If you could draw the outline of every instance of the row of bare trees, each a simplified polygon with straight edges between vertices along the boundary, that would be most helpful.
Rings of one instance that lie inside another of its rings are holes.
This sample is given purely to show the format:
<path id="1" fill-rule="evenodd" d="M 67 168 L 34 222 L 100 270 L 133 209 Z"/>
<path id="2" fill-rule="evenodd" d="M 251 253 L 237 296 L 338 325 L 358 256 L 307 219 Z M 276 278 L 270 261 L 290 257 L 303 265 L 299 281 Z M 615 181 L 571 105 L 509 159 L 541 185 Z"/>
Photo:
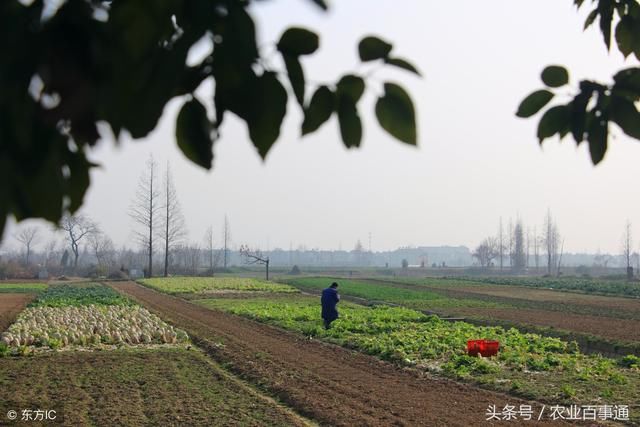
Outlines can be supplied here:
<path id="1" fill-rule="evenodd" d="M 145 249 L 147 256 L 146 276 L 153 276 L 153 258 L 157 245 L 155 241 L 159 240 L 164 253 L 163 272 L 165 278 L 169 273 L 172 254 L 176 248 L 183 245 L 187 234 L 186 225 L 169 165 L 167 164 L 161 185 L 159 181 L 158 166 L 151 155 L 146 163 L 146 167 L 139 180 L 138 186 L 128 214 L 140 228 L 135 233 L 137 240 Z M 228 218 L 225 214 L 222 236 L 223 245 L 222 254 L 214 247 L 213 227 L 208 228 L 203 239 L 207 253 L 209 269 L 212 275 L 222 258 L 224 268 L 227 268 L 229 259 L 229 246 L 231 242 L 231 231 Z M 198 245 L 191 247 L 200 252 Z"/>
<path id="2" fill-rule="evenodd" d="M 559 274 L 564 246 L 564 241 L 561 237 L 559 229 L 549 209 L 544 219 L 543 230 L 541 234 L 537 233 L 536 226 L 532 229 L 524 227 L 522 220 L 518 218 L 515 223 L 510 219 L 506 232 L 502 218 L 499 219 L 498 235 L 485 238 L 475 249 L 472 254 L 478 261 L 483 268 L 498 266 L 501 271 L 507 266 L 515 272 L 521 272 L 531 266 L 532 255 L 537 270 L 540 266 L 540 258 L 542 249 L 546 256 L 547 274 Z"/>

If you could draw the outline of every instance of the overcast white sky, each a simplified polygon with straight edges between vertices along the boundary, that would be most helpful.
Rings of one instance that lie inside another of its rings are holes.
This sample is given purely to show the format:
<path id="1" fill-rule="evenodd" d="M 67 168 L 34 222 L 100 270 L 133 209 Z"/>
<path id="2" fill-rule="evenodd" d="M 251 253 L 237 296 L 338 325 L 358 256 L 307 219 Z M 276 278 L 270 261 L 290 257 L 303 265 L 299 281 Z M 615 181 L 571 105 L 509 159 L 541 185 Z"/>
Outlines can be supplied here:
<path id="1" fill-rule="evenodd" d="M 288 25 L 304 25 L 321 33 L 321 49 L 303 63 L 310 80 L 333 82 L 343 73 L 359 70 L 356 48 L 360 37 L 373 33 L 393 42 L 395 54 L 410 59 L 423 73 L 423 79 L 396 70 L 378 72 L 360 107 L 366 128 L 361 150 L 346 150 L 342 145 L 335 119 L 310 136 L 299 139 L 300 112 L 296 104 L 291 101 L 281 137 L 263 164 L 249 140 L 244 125 L 227 113 L 221 139 L 214 145 L 214 169 L 209 173 L 188 162 L 177 149 L 174 138 L 175 117 L 182 100 L 172 101 L 156 131 L 141 141 L 125 140 L 118 146 L 106 139 L 90 156 L 103 167 L 93 173 L 83 212 L 95 219 L 117 244 L 133 245 L 132 232 L 134 225 L 126 213 L 150 151 L 161 165 L 170 161 L 192 242 L 199 242 L 210 224 L 219 237 L 225 213 L 229 217 L 234 244 L 248 243 L 263 249 L 304 245 L 308 247 L 352 249 L 358 238 L 366 244 L 371 231 L 373 251 L 408 245 L 476 245 L 482 238 L 496 232 L 499 219 L 520 216 L 527 225 L 540 229 L 547 207 L 553 211 L 569 251 L 618 251 L 624 223 L 628 217 L 640 232 L 640 201 L 636 189 L 640 179 L 640 145 L 617 130 L 603 164 L 592 167 L 585 144 L 579 148 L 567 137 L 563 143 L 549 139 L 541 150 L 535 137 L 538 118 L 526 121 L 513 116 L 518 104 L 530 92 L 541 87 L 539 72 L 548 64 L 566 64 L 574 84 L 584 77 L 606 81 L 626 63 L 615 49 L 608 53 L 596 28 L 582 32 L 586 10 L 577 13 L 570 0 L 496 0 L 486 1 L 362 0 L 334 1 L 329 14 L 320 13 L 308 0 L 276 0 L 261 3 L 253 9 L 262 46 L 276 41 Z M 400 82 L 411 92 L 418 114 L 419 148 L 406 147 L 380 129 L 372 112 L 379 83 L 387 79 Z M 16 226 L 10 223 L 5 244 L 13 245 Z M 202 86 L 199 94 L 204 101 L 210 94 L 210 86 Z"/>

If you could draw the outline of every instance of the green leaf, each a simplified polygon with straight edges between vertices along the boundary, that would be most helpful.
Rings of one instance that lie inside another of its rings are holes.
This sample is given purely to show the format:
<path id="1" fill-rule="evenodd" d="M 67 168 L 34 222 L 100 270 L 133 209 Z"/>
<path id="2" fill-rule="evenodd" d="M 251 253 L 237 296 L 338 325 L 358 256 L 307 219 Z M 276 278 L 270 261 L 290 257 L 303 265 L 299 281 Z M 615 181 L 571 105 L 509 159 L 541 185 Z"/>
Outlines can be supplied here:
<path id="1" fill-rule="evenodd" d="M 359 54 L 361 61 L 370 61 L 379 59 L 383 59 L 387 58 L 392 48 L 392 45 L 374 36 L 369 36 L 362 39 L 359 44 L 358 48 Z"/>
<path id="2" fill-rule="evenodd" d="M 183 105 L 178 115 L 176 125 L 176 135 L 178 146 L 186 157 L 195 163 L 207 169 L 211 169 L 213 156 L 212 148 L 213 142 L 211 135 L 212 126 L 207 116 L 206 108 L 196 99 L 194 98 Z"/>
<path id="3" fill-rule="evenodd" d="M 596 165 L 602 161 L 606 152 L 608 143 L 608 123 L 603 119 L 594 118 L 590 122 L 588 132 L 588 139 L 591 158 L 594 165 Z"/>
<path id="4" fill-rule="evenodd" d="M 562 134 L 565 130 L 569 129 L 570 121 L 570 110 L 567 105 L 553 107 L 546 111 L 539 122 L 537 134 L 540 144 L 547 138 L 552 136 L 557 133 Z"/>
<path id="5" fill-rule="evenodd" d="M 359 147 L 362 137 L 362 123 L 357 111 L 356 105 L 350 96 L 340 96 L 338 99 L 338 103 L 337 110 L 341 135 L 344 145 L 348 148 Z"/>
<path id="6" fill-rule="evenodd" d="M 305 115 L 302 127 L 302 134 L 303 136 L 316 131 L 319 127 L 329 119 L 334 110 L 335 100 L 335 94 L 326 86 L 320 86 L 316 91 L 312 97 L 309 106 L 305 110 Z"/>
<path id="7" fill-rule="evenodd" d="M 318 35 L 304 28 L 292 27 L 286 30 L 281 37 L 277 45 L 277 48 L 281 53 L 294 56 L 307 55 L 314 53 L 319 48 L 319 39 Z"/>
<path id="8" fill-rule="evenodd" d="M 250 113 L 247 121 L 250 137 L 260 156 L 264 159 L 279 136 L 282 122 L 286 113 L 287 97 L 287 92 L 277 78 L 275 73 L 271 72 L 266 72 L 256 81 L 256 92 L 253 97 Z"/>
<path id="9" fill-rule="evenodd" d="M 629 101 L 627 98 L 617 97 L 612 97 L 611 102 L 610 119 L 614 121 L 626 134 L 636 139 L 640 139 L 640 115 L 633 102 Z"/>
<path id="10" fill-rule="evenodd" d="M 552 65 L 554 66 L 549 66 L 544 69 L 541 75 L 541 79 L 547 86 L 555 88 L 565 85 L 569 82 L 569 78 L 568 71 L 564 67 L 560 66 Z"/>
<path id="11" fill-rule="evenodd" d="M 420 72 L 411 64 L 405 60 L 398 58 L 385 58 L 384 62 L 387 64 L 412 72 L 419 76 L 421 76 Z"/>
<path id="12" fill-rule="evenodd" d="M 598 16 L 598 12 L 599 13 L 597 9 L 593 9 L 595 10 L 591 11 L 586 20 L 583 28 L 585 30 L 589 28 L 595 21 L 595 20 Z"/>
<path id="13" fill-rule="evenodd" d="M 345 75 L 339 81 L 336 86 L 338 96 L 346 96 L 350 98 L 354 103 L 358 102 L 364 92 L 365 86 L 364 80 L 360 77 L 353 75 Z"/>
<path id="14" fill-rule="evenodd" d="M 584 140 L 586 123 L 586 108 L 591 97 L 590 92 L 580 92 L 569 105 L 570 109 L 570 125 L 572 134 L 574 139 L 578 145 Z"/>
<path id="15" fill-rule="evenodd" d="M 515 115 L 522 118 L 527 118 L 532 116 L 542 109 L 545 105 L 549 103 L 554 96 L 554 94 L 547 90 L 539 90 L 534 92 L 525 98 L 521 103 Z"/>
<path id="16" fill-rule="evenodd" d="M 73 214 L 75 212 L 81 207 L 87 190 L 90 184 L 90 168 L 97 166 L 88 161 L 84 153 L 80 150 L 76 152 L 69 152 L 67 163 L 70 174 L 66 181 L 68 189 L 69 199 L 70 203 L 68 208 L 69 212 Z"/>
<path id="17" fill-rule="evenodd" d="M 302 106 L 304 105 L 305 87 L 305 80 L 303 71 L 300 63 L 298 57 L 286 54 L 284 54 L 283 57 L 291 85 L 298 103 Z"/>
<path id="18" fill-rule="evenodd" d="M 633 37 L 634 23 L 632 18 L 625 16 L 619 22 L 616 27 L 615 34 L 616 41 L 619 49 L 625 58 L 629 56 L 634 50 L 633 43 Z"/>
<path id="19" fill-rule="evenodd" d="M 404 89 L 397 85 L 392 83 L 385 83 L 384 87 L 385 92 L 384 96 L 380 97 L 377 102 L 375 108 L 376 117 L 383 129 L 402 142 L 413 145 L 417 145 L 417 136 L 415 112 L 413 104 L 409 96 Z"/>
<path id="20" fill-rule="evenodd" d="M 624 96 L 634 101 L 640 100 L 640 68 L 629 68 L 620 71 L 614 75 L 614 84 L 612 88 L 613 93 L 619 96 Z"/>
<path id="21" fill-rule="evenodd" d="M 613 17 L 614 9 L 614 0 L 599 0 L 598 9 L 600 17 L 599 23 L 606 47 L 610 50 L 611 38 L 611 29 Z"/>

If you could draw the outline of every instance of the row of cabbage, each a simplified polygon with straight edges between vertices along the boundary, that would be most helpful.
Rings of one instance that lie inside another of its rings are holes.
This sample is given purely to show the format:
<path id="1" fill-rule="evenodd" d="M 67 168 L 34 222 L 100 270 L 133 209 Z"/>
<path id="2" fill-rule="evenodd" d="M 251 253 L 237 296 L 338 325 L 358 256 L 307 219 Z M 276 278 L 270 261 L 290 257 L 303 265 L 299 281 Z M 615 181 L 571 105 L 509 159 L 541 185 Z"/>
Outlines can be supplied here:
<path id="1" fill-rule="evenodd" d="M 201 300 L 201 304 L 299 332 L 311 337 L 315 337 L 360 350 L 387 360 L 459 379 L 472 380 L 502 391 L 513 391 L 526 397 L 569 401 L 576 399 L 582 402 L 596 402 L 602 399 L 614 399 L 620 403 L 640 395 L 640 359 L 635 356 L 628 356 L 619 360 L 581 353 L 576 343 L 499 327 L 482 327 L 463 322 L 449 322 L 405 308 L 380 306 L 372 308 L 341 303 L 340 317 L 328 331 L 323 328 L 317 299 L 298 297 L 289 301 L 260 299 L 252 300 Z M 498 356 L 490 359 L 467 356 L 465 349 L 467 340 L 482 338 L 500 340 L 501 348 Z"/>
<path id="2" fill-rule="evenodd" d="M 185 332 L 169 325 L 157 316 L 130 301 L 111 289 L 99 284 L 77 286 L 71 285 L 52 286 L 44 292 L 27 308 L 18 317 L 8 330 L 0 334 L 0 353 L 29 352 L 24 348 L 45 347 L 55 349 L 68 346 L 92 347 L 104 345 L 174 344 L 187 342 L 189 338 Z"/>
<path id="3" fill-rule="evenodd" d="M 163 292 L 174 294 L 187 293 L 205 293 L 209 294 L 218 293 L 243 293 L 247 292 L 276 293 L 296 293 L 298 290 L 288 285 L 272 282 L 263 281 L 251 278 L 209 277 L 173 277 L 169 278 L 150 278 L 141 280 L 140 283 Z"/>

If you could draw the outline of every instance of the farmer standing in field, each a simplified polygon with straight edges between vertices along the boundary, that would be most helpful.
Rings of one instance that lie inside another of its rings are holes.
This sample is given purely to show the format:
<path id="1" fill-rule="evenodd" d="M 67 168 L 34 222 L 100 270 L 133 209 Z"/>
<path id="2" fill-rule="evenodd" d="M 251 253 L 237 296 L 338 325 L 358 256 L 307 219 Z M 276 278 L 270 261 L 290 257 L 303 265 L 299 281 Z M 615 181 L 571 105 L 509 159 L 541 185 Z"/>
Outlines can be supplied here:
<path id="1" fill-rule="evenodd" d="M 333 282 L 330 287 L 323 290 L 321 298 L 322 314 L 325 329 L 329 329 L 331 323 L 339 317 L 338 312 L 336 306 L 340 299 L 339 295 L 337 291 L 338 283 Z"/>

